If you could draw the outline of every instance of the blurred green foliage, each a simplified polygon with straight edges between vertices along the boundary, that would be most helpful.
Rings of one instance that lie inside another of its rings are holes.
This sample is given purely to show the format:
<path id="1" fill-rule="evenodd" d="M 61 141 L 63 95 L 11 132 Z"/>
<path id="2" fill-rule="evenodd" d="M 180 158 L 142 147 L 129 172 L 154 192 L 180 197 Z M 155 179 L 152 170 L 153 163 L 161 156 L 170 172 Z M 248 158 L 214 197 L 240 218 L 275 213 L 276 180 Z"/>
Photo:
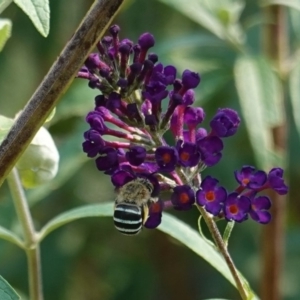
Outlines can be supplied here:
<path id="1" fill-rule="evenodd" d="M 3 279 L 0 275 L 0 299 L 5 300 L 19 300 L 20 298 L 15 292 L 5 279 Z"/>
<path id="2" fill-rule="evenodd" d="M 231 285 L 209 265 L 188 249 L 158 231 L 146 231 L 134 238 L 121 236 L 114 228 L 111 218 L 91 218 L 74 222 L 50 234 L 43 242 L 41 246 L 45 300 L 150 299 L 202 299 L 214 297 L 237 299 L 237 293 Z M 261 25 L 266 22 L 256 1 L 246 0 L 244 10 L 238 5 L 230 11 L 222 8 L 219 1 L 201 1 L 207 3 L 218 3 L 216 7 L 210 6 L 211 11 L 218 9 L 219 23 L 212 23 L 210 19 L 197 19 L 182 9 L 174 9 L 176 1 L 164 1 L 128 0 L 114 22 L 121 26 L 121 36 L 136 41 L 139 35 L 146 31 L 153 33 L 156 39 L 155 51 L 163 64 L 174 64 L 179 70 L 190 69 L 201 73 L 202 81 L 197 91 L 197 104 L 203 106 L 207 115 L 205 125 L 219 107 L 231 107 L 241 112 L 242 106 L 239 101 L 234 79 L 234 63 L 240 50 L 237 46 L 239 42 L 247 47 L 252 55 L 260 54 L 260 35 Z M 97 92 L 89 89 L 85 81 L 75 80 L 61 100 L 54 118 L 48 126 L 61 155 L 60 172 L 53 181 L 27 193 L 38 229 L 61 212 L 85 204 L 113 201 L 114 191 L 108 177 L 97 171 L 93 161 L 87 159 L 81 150 L 82 134 L 88 127 L 83 120 L 86 113 L 93 108 L 93 99 Z M 11 19 L 13 23 L 12 34 L 0 55 L 0 109 L 2 115 L 13 117 L 26 103 L 78 25 L 93 1 L 77 0 L 75 4 L 65 0 L 50 2 L 51 12 L 50 33 L 47 39 L 40 36 L 26 16 L 14 5 L 10 5 L 0 17 Z M 300 178 L 299 133 L 292 118 L 300 114 L 288 104 L 287 113 L 287 127 L 291 129 L 288 141 L 288 169 L 290 181 L 290 198 L 286 237 L 286 261 L 283 283 L 284 299 L 295 300 L 300 298 L 299 274 L 300 262 L 299 182 Z M 237 266 L 249 281 L 253 289 L 258 291 L 260 286 L 260 262 L 261 226 L 250 221 L 236 226 L 230 241 L 229 249 Z M 245 164 L 255 165 L 256 157 L 245 123 L 243 122 L 238 134 L 226 142 L 222 162 L 204 172 L 220 179 L 221 183 L 231 189 L 235 187 L 233 171 Z M 27 276 L 25 254 L 15 246 L 0 240 L 0 274 L 15 288 L 23 294 L 27 294 Z M 1 187 L 0 202 L 0 225 L 19 231 L 7 186 Z M 291 51 L 295 51 L 300 45 L 300 12 L 289 8 Z M 173 214 L 197 229 L 197 211 Z M 218 38 L 226 36 L 219 28 L 219 24 L 227 24 L 229 32 L 237 38 L 230 43 Z"/>

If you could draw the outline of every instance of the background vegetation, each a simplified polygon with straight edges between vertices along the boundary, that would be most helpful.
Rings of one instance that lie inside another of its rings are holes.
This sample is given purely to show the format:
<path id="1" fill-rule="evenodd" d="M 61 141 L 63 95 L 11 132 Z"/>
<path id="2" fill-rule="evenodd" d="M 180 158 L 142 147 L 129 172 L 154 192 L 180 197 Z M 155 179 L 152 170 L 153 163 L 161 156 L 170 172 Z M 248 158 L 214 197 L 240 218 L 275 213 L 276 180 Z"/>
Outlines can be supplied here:
<path id="1" fill-rule="evenodd" d="M 126 299 L 204 299 L 209 297 L 237 299 L 237 294 L 233 287 L 209 265 L 189 250 L 157 230 L 144 232 L 133 238 L 123 237 L 114 229 L 112 218 L 89 218 L 72 223 L 52 233 L 43 242 L 41 248 L 45 299 L 67 300 Z M 238 56 L 245 51 L 238 46 L 243 44 L 255 62 L 250 68 L 258 62 L 258 68 L 262 68 L 258 56 L 262 50 L 262 27 L 268 22 L 261 6 L 256 1 L 246 0 L 244 10 L 242 1 L 234 1 L 235 5 L 228 5 L 231 1 L 202 1 L 214 12 L 221 22 L 227 22 L 237 40 L 229 42 L 221 36 L 208 19 L 195 18 L 191 12 L 186 13 L 177 1 L 161 1 L 134 0 L 126 2 L 114 22 L 121 26 L 121 36 L 136 41 L 140 34 L 146 31 L 153 33 L 156 39 L 155 51 L 163 64 L 174 64 L 180 70 L 189 69 L 200 72 L 202 79 L 197 96 L 197 104 L 207 112 L 206 125 L 218 107 L 231 107 L 242 113 L 242 125 L 237 135 L 226 142 L 222 162 L 204 172 L 218 178 L 229 189 L 236 187 L 232 172 L 247 163 L 263 168 L 266 150 L 262 144 L 253 144 L 253 130 L 263 131 L 259 123 L 246 116 L 243 98 L 243 89 L 236 77 Z M 76 79 L 66 93 L 57 108 L 56 115 L 48 126 L 61 155 L 59 175 L 51 182 L 34 190 L 28 190 L 28 196 L 36 224 L 38 228 L 59 213 L 79 205 L 113 201 L 115 193 L 108 177 L 96 170 L 93 160 L 87 159 L 81 149 L 83 132 L 88 128 L 84 121 L 85 114 L 93 108 L 93 99 L 97 92 L 89 89 L 85 81 Z M 16 5 L 11 5 L 0 15 L 13 21 L 12 38 L 8 41 L 0 55 L 0 113 L 11 118 L 24 106 L 78 25 L 93 1 L 77 0 L 76 4 L 71 0 L 50 1 L 51 13 L 50 35 L 45 39 L 39 34 L 24 13 Z M 290 183 L 289 200 L 285 222 L 285 261 L 282 285 L 284 299 L 295 300 L 300 298 L 299 274 L 300 262 L 300 228 L 299 216 L 300 208 L 299 193 L 300 167 L 298 119 L 294 117 L 300 114 L 292 104 L 290 96 L 299 95 L 288 78 L 275 78 L 272 82 L 274 88 L 264 98 L 268 98 L 281 91 L 287 95 L 286 116 L 280 112 L 272 119 L 281 124 L 284 118 L 288 129 L 286 158 L 275 152 L 268 155 L 272 159 L 273 165 L 286 165 Z M 231 238 L 229 249 L 237 266 L 257 293 L 261 288 L 261 278 L 262 226 L 251 221 L 236 226 Z M 27 293 L 27 276 L 26 259 L 24 253 L 14 245 L 0 240 L 0 273 L 20 294 Z M 289 67 L 297 69 L 300 64 L 297 58 L 300 41 L 300 12 L 290 7 L 286 9 L 288 17 L 288 44 L 294 60 Z M 19 231 L 10 195 L 6 184 L 1 187 L 0 202 L 0 225 Z M 195 210 L 177 216 L 196 229 L 198 214 Z M 240 67 L 245 70 L 244 84 L 251 86 L 251 76 L 246 72 L 249 61 L 242 61 Z M 271 102 L 260 104 L 273 112 L 275 105 Z M 300 83 L 294 74 L 294 86 Z M 263 78 L 256 85 L 264 83 Z M 209 2 L 218 4 L 213 7 Z M 277 84 L 283 79 L 283 85 Z"/>

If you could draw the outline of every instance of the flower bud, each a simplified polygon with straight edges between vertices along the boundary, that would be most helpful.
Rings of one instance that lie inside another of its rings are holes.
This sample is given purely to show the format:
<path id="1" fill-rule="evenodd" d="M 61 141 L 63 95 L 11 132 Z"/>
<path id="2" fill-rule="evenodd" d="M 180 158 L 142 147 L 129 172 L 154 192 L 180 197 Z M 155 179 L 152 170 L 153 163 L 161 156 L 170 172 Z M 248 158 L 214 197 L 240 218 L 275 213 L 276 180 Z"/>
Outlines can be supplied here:
<path id="1" fill-rule="evenodd" d="M 16 166 L 20 175 L 21 181 L 25 188 L 33 188 L 49 181 L 53 179 L 56 175 L 58 170 L 59 158 L 59 154 L 52 138 L 48 131 L 43 127 L 41 127 L 24 153 L 17 163 Z"/>

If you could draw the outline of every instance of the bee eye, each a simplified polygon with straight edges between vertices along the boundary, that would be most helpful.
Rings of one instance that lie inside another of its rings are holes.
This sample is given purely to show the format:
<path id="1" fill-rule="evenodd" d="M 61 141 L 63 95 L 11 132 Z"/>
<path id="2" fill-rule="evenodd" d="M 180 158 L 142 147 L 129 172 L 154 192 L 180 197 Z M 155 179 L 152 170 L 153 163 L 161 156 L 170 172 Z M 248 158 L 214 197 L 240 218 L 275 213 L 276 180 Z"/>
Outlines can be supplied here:
<path id="1" fill-rule="evenodd" d="M 126 235 L 134 235 L 138 233 L 139 233 L 142 228 L 143 224 L 143 215 L 142 208 L 134 204 L 122 203 L 115 205 L 114 216 L 114 224 L 117 230 L 122 233 Z"/>

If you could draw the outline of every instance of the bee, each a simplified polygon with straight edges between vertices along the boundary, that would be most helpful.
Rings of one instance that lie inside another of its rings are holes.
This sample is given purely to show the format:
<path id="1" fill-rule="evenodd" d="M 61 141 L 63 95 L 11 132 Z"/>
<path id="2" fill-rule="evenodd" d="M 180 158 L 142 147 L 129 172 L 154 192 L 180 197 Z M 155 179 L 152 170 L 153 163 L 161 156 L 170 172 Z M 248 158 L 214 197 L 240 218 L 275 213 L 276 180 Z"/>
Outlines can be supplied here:
<path id="1" fill-rule="evenodd" d="M 149 205 L 152 203 L 157 201 L 157 199 L 150 197 L 154 187 L 148 179 L 144 178 L 137 178 L 127 183 L 118 190 L 118 194 L 115 201 L 114 216 L 114 224 L 117 230 L 123 234 L 128 235 L 134 235 L 139 233 L 147 220 L 149 216 Z"/>

